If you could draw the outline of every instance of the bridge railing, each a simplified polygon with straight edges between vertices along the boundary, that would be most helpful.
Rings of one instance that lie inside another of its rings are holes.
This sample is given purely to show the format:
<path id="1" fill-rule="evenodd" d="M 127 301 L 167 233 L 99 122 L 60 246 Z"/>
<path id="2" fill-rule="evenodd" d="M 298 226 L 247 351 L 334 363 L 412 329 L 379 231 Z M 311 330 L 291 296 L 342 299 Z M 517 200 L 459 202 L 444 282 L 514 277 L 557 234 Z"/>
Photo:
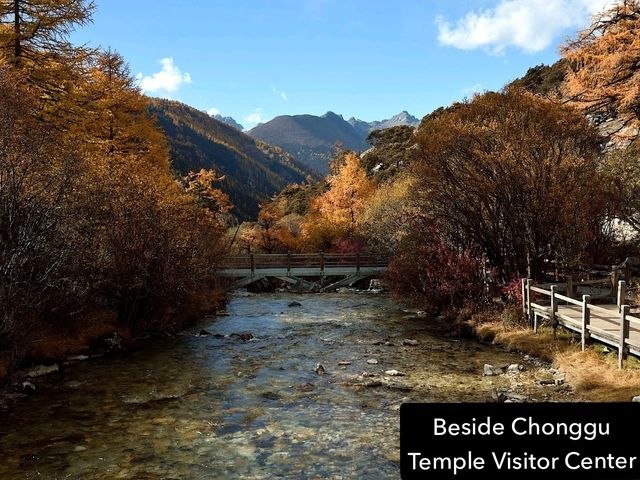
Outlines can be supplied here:
<path id="1" fill-rule="evenodd" d="M 635 334 L 631 339 L 631 332 L 640 332 L 640 318 L 630 315 L 630 307 L 626 302 L 626 282 L 622 280 L 618 281 L 617 290 L 617 303 L 609 308 L 604 305 L 596 305 L 591 303 L 592 297 L 586 294 L 580 299 L 574 298 L 569 288 L 567 295 L 558 294 L 558 285 L 550 285 L 547 289 L 542 287 L 547 285 L 534 286 L 531 279 L 522 279 L 522 305 L 523 313 L 532 321 L 534 333 L 538 332 L 538 314 L 548 318 L 555 332 L 558 326 L 562 325 L 581 334 L 581 349 L 585 350 L 589 338 L 593 337 L 618 349 L 618 367 L 622 369 L 624 356 L 632 350 L 637 354 L 639 346 Z M 569 307 L 563 311 L 560 307 L 561 303 Z M 595 319 L 600 319 L 599 326 L 593 324 Z M 583 282 L 583 284 L 592 284 L 595 282 Z"/>
<path id="2" fill-rule="evenodd" d="M 289 270 L 299 268 L 317 268 L 323 270 L 334 267 L 354 267 L 358 269 L 362 267 L 387 267 L 387 260 L 375 255 L 363 253 L 306 253 L 302 254 L 255 254 L 225 257 L 219 268 L 226 269 L 249 269 L 253 271 L 260 269 L 273 269 L 280 268 Z"/>

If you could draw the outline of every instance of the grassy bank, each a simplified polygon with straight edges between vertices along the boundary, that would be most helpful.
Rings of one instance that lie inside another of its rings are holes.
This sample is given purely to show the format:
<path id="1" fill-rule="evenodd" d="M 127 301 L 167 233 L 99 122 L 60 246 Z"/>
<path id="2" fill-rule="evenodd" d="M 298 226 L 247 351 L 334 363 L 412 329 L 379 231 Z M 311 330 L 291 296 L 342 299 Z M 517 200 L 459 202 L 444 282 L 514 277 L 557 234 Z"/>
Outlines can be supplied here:
<path id="1" fill-rule="evenodd" d="M 557 339 L 553 338 L 552 328 L 541 328 L 536 335 L 528 328 L 513 322 L 513 312 L 506 311 L 493 314 L 475 315 L 468 322 L 476 336 L 483 341 L 489 341 L 515 351 L 534 356 L 550 362 L 557 368 L 566 373 L 567 381 L 573 385 L 580 397 L 593 401 L 629 401 L 635 396 L 640 395 L 640 361 L 634 357 L 629 356 L 624 369 L 617 369 L 617 352 L 609 351 L 602 346 L 594 343 L 583 352 L 580 348 L 579 339 L 574 335 L 559 328 Z"/>
<path id="2" fill-rule="evenodd" d="M 39 365 L 62 364 L 72 356 L 83 355 L 89 356 L 136 348 L 140 345 L 140 339 L 147 338 L 151 335 L 172 335 L 177 333 L 207 315 L 211 315 L 223 308 L 227 300 L 226 290 L 221 287 L 205 289 L 199 297 L 193 296 L 185 307 L 178 309 L 165 307 L 159 310 L 146 321 L 135 321 L 136 328 L 132 328 L 120 319 L 115 309 L 87 307 L 81 314 L 39 323 L 38 328 L 33 328 L 19 342 L 22 348 L 14 358 L 14 364 L 12 369 L 10 352 L 0 350 L 0 394 L 20 392 L 19 384 L 23 377 L 20 371 Z"/>

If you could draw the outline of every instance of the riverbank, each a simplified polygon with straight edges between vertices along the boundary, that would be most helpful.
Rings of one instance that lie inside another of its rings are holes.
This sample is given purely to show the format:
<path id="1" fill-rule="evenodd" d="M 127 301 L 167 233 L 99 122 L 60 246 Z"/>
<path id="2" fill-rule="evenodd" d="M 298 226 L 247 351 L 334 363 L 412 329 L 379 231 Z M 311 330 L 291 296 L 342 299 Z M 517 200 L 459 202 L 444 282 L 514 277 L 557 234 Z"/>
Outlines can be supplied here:
<path id="1" fill-rule="evenodd" d="M 227 300 L 227 293 L 221 289 L 211 289 L 206 299 L 201 298 L 190 307 L 179 312 L 167 310 L 155 321 L 146 322 L 146 326 L 140 327 L 133 331 L 119 320 L 116 312 L 112 309 L 100 308 L 86 309 L 82 314 L 69 318 L 64 322 L 59 321 L 42 325 L 31 333 L 31 337 L 22 341 L 24 346 L 16 369 L 9 368 L 9 355 L 0 353 L 0 412 L 7 411 L 13 407 L 17 401 L 37 392 L 37 383 L 36 379 L 49 372 L 55 372 L 78 362 L 126 351 L 142 348 L 144 341 L 152 337 L 170 337 L 224 308 Z"/>
<path id="2" fill-rule="evenodd" d="M 576 336 L 560 328 L 556 339 L 553 338 L 553 331 L 549 328 L 541 328 L 536 335 L 529 329 L 513 322 L 514 314 L 508 308 L 503 312 L 473 316 L 466 322 L 479 340 L 502 346 L 510 350 L 537 357 L 549 362 L 566 376 L 567 381 L 573 385 L 577 394 L 586 400 L 604 402 L 623 402 L 630 401 L 640 394 L 640 362 L 635 357 L 629 356 L 624 369 L 617 369 L 617 352 L 595 343 L 582 352 Z"/>

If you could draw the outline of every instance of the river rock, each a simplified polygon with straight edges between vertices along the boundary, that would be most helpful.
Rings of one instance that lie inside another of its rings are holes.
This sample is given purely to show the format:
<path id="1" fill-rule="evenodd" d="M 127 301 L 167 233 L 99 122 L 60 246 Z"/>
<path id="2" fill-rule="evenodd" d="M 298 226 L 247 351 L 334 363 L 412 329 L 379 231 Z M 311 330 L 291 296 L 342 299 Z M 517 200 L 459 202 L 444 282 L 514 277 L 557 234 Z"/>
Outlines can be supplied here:
<path id="1" fill-rule="evenodd" d="M 296 301 L 293 301 L 288 304 L 288 307 L 301 307 L 302 305 L 301 303 Z"/>
<path id="2" fill-rule="evenodd" d="M 208 336 L 212 334 L 204 329 L 203 329 L 195 336 L 202 337 L 206 337 Z"/>
<path id="3" fill-rule="evenodd" d="M 640 396 L 635 396 L 634 398 L 633 396 L 632 402 L 640 403 Z"/>
<path id="4" fill-rule="evenodd" d="M 507 393 L 506 395 L 505 393 L 505 398 L 504 402 L 507 403 L 524 403 L 528 401 L 528 397 L 527 396 L 513 393 Z"/>
<path id="5" fill-rule="evenodd" d="M 346 366 L 351 365 L 352 362 L 350 361 L 339 361 L 338 364 L 340 366 Z"/>
<path id="6" fill-rule="evenodd" d="M 260 394 L 261 397 L 268 400 L 281 400 L 281 395 L 275 392 L 269 391 Z"/>
<path id="7" fill-rule="evenodd" d="M 385 386 L 390 389 L 402 391 L 411 391 L 414 387 L 410 385 L 405 383 L 395 382 L 387 382 L 386 381 Z"/>
<path id="8" fill-rule="evenodd" d="M 494 402 L 504 402 L 506 398 L 504 394 L 500 392 L 494 387 L 491 390 L 491 398 L 492 398 Z"/>
<path id="9" fill-rule="evenodd" d="M 492 365 L 488 364 L 484 364 L 483 371 L 483 375 L 486 376 L 495 376 L 502 375 L 504 372 L 503 368 L 499 367 L 495 367 Z"/>
<path id="10" fill-rule="evenodd" d="M 314 370 L 316 374 L 321 375 L 325 373 L 325 369 L 323 365 L 319 363 L 317 363 Z"/>
<path id="11" fill-rule="evenodd" d="M 392 376 L 405 376 L 405 373 L 400 372 L 394 369 L 384 371 L 385 375 Z"/>
<path id="12" fill-rule="evenodd" d="M 367 372 L 366 371 L 361 374 L 362 377 L 374 377 L 379 376 L 375 373 L 369 372 Z"/>
<path id="13" fill-rule="evenodd" d="M 367 381 L 363 381 L 361 384 L 357 384 L 355 385 L 362 386 L 371 388 L 375 387 L 379 387 L 383 385 L 381 381 L 377 380 L 365 380 Z"/>
<path id="14" fill-rule="evenodd" d="M 367 360 L 367 364 L 374 365 L 375 365 L 379 363 L 377 359 L 372 358 Z"/>
<path id="15" fill-rule="evenodd" d="M 403 341 L 403 345 L 408 346 L 416 346 L 420 343 L 417 340 L 413 339 L 404 339 Z"/>
<path id="16" fill-rule="evenodd" d="M 26 373 L 26 376 L 32 378 L 38 377 L 55 372 L 59 371 L 59 367 L 58 364 L 48 365 L 49 366 L 41 365 L 33 368 Z"/>
<path id="17" fill-rule="evenodd" d="M 553 378 L 555 385 L 563 385 L 566 381 L 566 374 L 561 372 L 556 372 L 553 376 Z"/>
<path id="18" fill-rule="evenodd" d="M 89 359 L 89 356 L 85 355 L 72 355 L 67 357 L 66 361 L 70 362 L 79 361 L 84 361 Z"/>
<path id="19" fill-rule="evenodd" d="M 22 393 L 27 394 L 34 394 L 36 391 L 36 387 L 32 382 L 28 381 L 24 381 L 21 385 L 22 389 Z"/>
<path id="20" fill-rule="evenodd" d="M 242 332 L 244 333 L 234 333 L 230 334 L 230 337 L 236 337 L 243 341 L 244 342 L 248 341 L 254 338 L 253 334 L 246 332 Z"/>
<path id="21" fill-rule="evenodd" d="M 524 370 L 524 366 L 520 364 L 510 364 L 507 368 L 507 373 L 512 374 L 517 374 Z"/>

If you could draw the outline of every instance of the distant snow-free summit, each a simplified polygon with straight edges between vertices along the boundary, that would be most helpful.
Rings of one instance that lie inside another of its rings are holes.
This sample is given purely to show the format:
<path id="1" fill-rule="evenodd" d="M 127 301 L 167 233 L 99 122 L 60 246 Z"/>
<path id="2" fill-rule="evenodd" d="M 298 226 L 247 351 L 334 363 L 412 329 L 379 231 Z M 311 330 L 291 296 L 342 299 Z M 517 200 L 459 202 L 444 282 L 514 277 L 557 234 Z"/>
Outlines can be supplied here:
<path id="1" fill-rule="evenodd" d="M 328 112 L 322 116 L 306 115 L 282 115 L 255 127 L 247 132 L 253 137 L 280 147 L 292 155 L 301 162 L 315 170 L 324 173 L 328 173 L 328 166 L 337 144 L 349 150 L 362 151 L 368 148 L 366 140 L 369 133 L 373 131 L 399 125 L 417 126 L 420 120 L 404 111 L 388 119 L 380 121 L 367 122 L 353 118 L 345 121 L 343 117 L 333 112 Z"/>
<path id="2" fill-rule="evenodd" d="M 222 115 L 218 114 L 213 114 L 215 115 L 211 115 L 211 117 L 234 128 L 235 128 L 241 132 L 245 130 L 244 127 L 233 118 L 229 116 L 227 116 L 223 117 Z"/>

